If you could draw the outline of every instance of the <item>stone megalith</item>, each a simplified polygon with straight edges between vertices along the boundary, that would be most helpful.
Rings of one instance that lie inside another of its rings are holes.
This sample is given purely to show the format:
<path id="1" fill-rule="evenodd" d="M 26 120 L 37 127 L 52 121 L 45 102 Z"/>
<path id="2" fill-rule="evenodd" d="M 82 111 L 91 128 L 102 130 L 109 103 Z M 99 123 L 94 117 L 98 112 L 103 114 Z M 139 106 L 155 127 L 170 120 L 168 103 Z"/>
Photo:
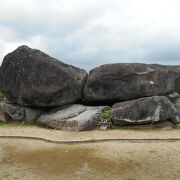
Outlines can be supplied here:
<path id="1" fill-rule="evenodd" d="M 0 89 L 10 101 L 14 102 L 20 105 L 39 107 L 48 107 L 64 105 L 73 103 L 82 98 L 84 85 L 87 78 L 87 74 L 85 70 L 66 64 L 40 51 L 41 50 L 32 49 L 27 46 L 20 46 L 14 51 L 5 56 L 0 69 Z"/>
<path id="2" fill-rule="evenodd" d="M 155 65 L 147 64 L 127 64 L 119 63 L 117 64 L 111 64 L 103 65 L 94 69 L 90 71 L 85 87 L 84 91 L 84 95 L 87 100 L 93 102 L 117 102 L 135 99 L 143 97 L 158 95 L 165 95 L 172 92 L 176 91 L 180 91 L 180 66 L 169 66 L 161 65 L 153 64 Z"/>

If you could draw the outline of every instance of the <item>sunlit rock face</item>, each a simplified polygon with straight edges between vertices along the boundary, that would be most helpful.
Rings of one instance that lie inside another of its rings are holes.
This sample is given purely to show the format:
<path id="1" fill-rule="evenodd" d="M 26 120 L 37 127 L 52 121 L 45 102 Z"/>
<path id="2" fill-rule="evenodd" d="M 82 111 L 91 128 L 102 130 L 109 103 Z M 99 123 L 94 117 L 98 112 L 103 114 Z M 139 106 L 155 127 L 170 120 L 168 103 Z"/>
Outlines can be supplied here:
<path id="1" fill-rule="evenodd" d="M 155 65 L 141 64 L 123 64 L 119 63 L 117 64 L 111 64 L 103 65 L 92 70 L 91 70 L 87 81 L 85 86 L 84 93 L 85 98 L 89 101 L 96 102 L 117 102 L 135 99 L 143 97 L 158 95 L 165 95 L 175 91 L 180 92 L 180 66 L 169 66 L 161 65 L 153 64 Z"/>
<path id="2" fill-rule="evenodd" d="M 174 123 L 176 123 L 180 122 L 180 119 L 179 119 L 177 110 L 167 97 L 163 96 L 154 96 L 150 97 L 147 97 L 128 101 L 114 104 L 112 108 L 112 119 L 113 123 L 120 125 L 139 124 L 154 123 L 160 121 L 168 120 Z"/>
<path id="3" fill-rule="evenodd" d="M 97 124 L 97 118 L 104 109 L 108 107 L 102 106 L 86 106 L 78 104 L 74 104 L 76 105 L 72 105 L 63 107 L 56 109 L 53 110 L 40 116 L 39 120 L 38 118 L 37 121 L 38 125 L 55 129 L 70 131 L 76 131 L 91 130 L 95 128 Z"/>
<path id="4" fill-rule="evenodd" d="M 58 60 L 53 58 L 46 54 L 38 50 L 30 48 L 26 46 L 20 46 L 19 48 L 5 56 L 5 57 L 1 66 L 0 75 L 0 89 L 6 96 L 10 100 L 16 103 L 22 105 L 39 107 L 38 106 L 44 107 L 49 106 L 58 106 L 73 103 L 82 98 L 83 90 L 84 85 L 87 77 L 86 71 L 81 69 L 64 63 Z"/>

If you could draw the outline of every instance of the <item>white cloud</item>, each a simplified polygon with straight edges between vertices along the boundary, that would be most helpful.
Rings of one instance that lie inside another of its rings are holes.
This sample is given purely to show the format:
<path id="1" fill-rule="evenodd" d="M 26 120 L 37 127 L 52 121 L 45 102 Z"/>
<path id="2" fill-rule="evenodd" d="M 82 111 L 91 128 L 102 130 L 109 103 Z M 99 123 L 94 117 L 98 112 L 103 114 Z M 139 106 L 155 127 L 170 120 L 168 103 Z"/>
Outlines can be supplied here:
<path id="1" fill-rule="evenodd" d="M 0 32 L 1 36 L 0 43 L 0 61 L 1 63 L 5 55 L 17 48 L 19 46 L 23 44 L 25 44 L 29 46 L 31 46 L 35 48 L 39 48 L 45 51 L 47 51 L 46 46 L 46 38 L 41 36 L 41 35 L 32 36 L 28 37 L 25 39 L 19 39 L 14 31 L 8 28 L 1 26 L 0 27 Z"/>
<path id="2" fill-rule="evenodd" d="M 34 48 L 38 48 L 60 59 L 64 59 L 67 63 L 71 63 L 87 69 L 104 63 L 119 62 L 138 62 L 180 64 L 180 52 L 176 50 L 180 44 L 180 13 L 179 9 L 180 5 L 180 0 L 124 0 L 85 0 L 53 0 L 49 1 L 39 0 L 17 0 L 13 1 L 9 0 L 0 0 L 0 32 L 1 36 L 0 43 L 0 59 L 7 53 L 11 51 L 21 44 L 26 44 Z"/>

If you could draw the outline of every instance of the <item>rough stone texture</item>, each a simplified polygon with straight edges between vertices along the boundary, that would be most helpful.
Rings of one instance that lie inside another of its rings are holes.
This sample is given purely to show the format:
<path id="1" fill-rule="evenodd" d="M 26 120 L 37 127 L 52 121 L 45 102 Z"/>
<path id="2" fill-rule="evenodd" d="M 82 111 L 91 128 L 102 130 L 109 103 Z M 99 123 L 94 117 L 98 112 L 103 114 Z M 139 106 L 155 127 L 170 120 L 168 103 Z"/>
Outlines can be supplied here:
<path id="1" fill-rule="evenodd" d="M 169 121 L 157 121 L 159 122 L 148 124 L 150 123 L 144 124 L 136 124 L 128 125 L 124 126 L 124 129 L 137 129 L 137 130 L 141 129 L 146 130 L 146 129 L 148 130 L 152 129 L 151 130 L 153 129 L 166 131 L 167 129 L 167 131 L 173 129 L 175 127 L 174 123 L 173 123 Z"/>
<path id="2" fill-rule="evenodd" d="M 36 119 L 41 115 L 42 111 L 41 109 L 35 109 L 22 106 L 13 103 L 9 101 L 5 100 L 0 102 L 0 111 L 1 117 L 3 121 L 10 120 L 18 121 L 35 122 Z"/>
<path id="3" fill-rule="evenodd" d="M 176 92 L 174 92 L 172 93 L 167 95 L 167 96 L 171 102 L 175 103 L 178 98 L 180 98 L 180 94 Z"/>
<path id="4" fill-rule="evenodd" d="M 180 94 L 176 92 L 174 92 L 172 93 L 167 96 L 174 105 L 177 110 L 179 117 L 180 119 Z"/>
<path id="5" fill-rule="evenodd" d="M 6 113 L 0 108 L 0 122 L 5 122 L 7 119 Z"/>
<path id="6" fill-rule="evenodd" d="M 149 97 L 123 102 L 114 104 L 112 108 L 112 121 L 116 124 L 122 125 L 135 124 L 143 124 L 156 122 L 165 120 L 169 120 L 174 123 L 178 123 L 179 119 L 176 108 L 174 106 L 167 97 L 163 96 L 152 96 L 154 97 Z"/>
<path id="7" fill-rule="evenodd" d="M 84 93 L 85 98 L 90 101 L 95 102 L 107 102 L 111 101 L 113 102 L 117 102 L 135 99 L 143 97 L 158 95 L 165 95 L 175 91 L 180 92 L 180 66 L 170 66 L 158 65 L 136 64 L 118 64 L 113 64 L 103 65 L 92 70 L 91 70 L 87 81 L 85 86 Z"/>
<path id="8" fill-rule="evenodd" d="M 52 111 L 40 116 L 40 117 L 37 121 L 37 122 L 39 125 L 55 129 L 71 131 L 76 131 L 91 130 L 95 128 L 97 123 L 97 116 L 107 107 L 103 106 L 86 106 L 77 104 L 75 105 L 74 105 L 63 107 L 60 109 L 52 110 Z"/>
<path id="9" fill-rule="evenodd" d="M 178 98 L 177 98 L 174 105 L 176 106 L 174 107 L 178 110 L 177 111 L 180 119 L 180 97 Z"/>
<path id="10" fill-rule="evenodd" d="M 77 100 L 81 99 L 83 93 L 83 89 L 85 82 L 87 78 L 87 73 L 83 70 L 78 68 L 64 63 L 51 57 L 44 53 L 38 50 L 32 49 L 26 46 L 20 46 L 19 48 L 5 56 L 0 71 L 0 88 L 7 98 L 12 101 L 18 104 L 28 106 L 40 106 L 44 107 L 49 106 L 56 106 L 73 103 Z"/>

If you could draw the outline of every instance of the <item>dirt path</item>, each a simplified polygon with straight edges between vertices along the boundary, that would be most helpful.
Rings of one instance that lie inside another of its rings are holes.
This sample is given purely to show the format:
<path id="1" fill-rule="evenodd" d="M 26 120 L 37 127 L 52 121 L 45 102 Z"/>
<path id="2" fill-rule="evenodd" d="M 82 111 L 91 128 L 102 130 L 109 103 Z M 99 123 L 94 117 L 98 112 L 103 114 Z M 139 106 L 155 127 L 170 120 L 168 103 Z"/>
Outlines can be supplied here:
<path id="1" fill-rule="evenodd" d="M 55 130 L 47 129 L 39 127 L 33 126 L 24 126 L 1 127 L 0 125 L 0 137 L 23 137 L 36 138 L 43 139 L 51 141 L 60 142 L 74 142 L 78 141 L 78 142 L 98 140 L 107 139 L 105 140 L 112 139 L 163 139 L 180 139 L 180 130 L 171 129 L 169 130 L 158 130 L 160 129 L 154 130 L 129 130 L 125 129 L 115 130 L 102 131 L 96 130 L 92 131 L 76 132 L 71 132 Z"/>

